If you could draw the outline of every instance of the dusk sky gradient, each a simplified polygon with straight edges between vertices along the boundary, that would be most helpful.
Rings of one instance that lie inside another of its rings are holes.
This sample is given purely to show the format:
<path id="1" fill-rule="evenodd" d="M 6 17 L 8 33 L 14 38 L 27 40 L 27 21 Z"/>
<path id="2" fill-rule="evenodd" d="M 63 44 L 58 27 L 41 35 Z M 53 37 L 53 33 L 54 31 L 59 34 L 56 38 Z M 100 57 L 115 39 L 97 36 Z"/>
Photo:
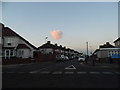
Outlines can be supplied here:
<path id="1" fill-rule="evenodd" d="M 113 41 L 117 39 L 118 37 L 118 3 L 116 2 L 43 2 L 3 2 L 2 5 L 2 23 L 9 27 L 19 34 L 27 40 L 37 47 L 38 47 L 45 43 L 45 37 L 49 38 L 46 40 L 50 40 L 53 44 L 57 43 L 59 45 L 65 46 L 69 48 L 74 49 L 80 52 L 86 52 L 86 42 L 89 42 L 89 51 L 93 51 L 98 48 L 99 45 L 106 43 L 106 41 L 108 41 L 112 44 L 114 45 Z M 61 31 L 62 32 L 62 36 L 59 40 L 55 40 L 51 37 L 50 32 L 57 29 Z"/>

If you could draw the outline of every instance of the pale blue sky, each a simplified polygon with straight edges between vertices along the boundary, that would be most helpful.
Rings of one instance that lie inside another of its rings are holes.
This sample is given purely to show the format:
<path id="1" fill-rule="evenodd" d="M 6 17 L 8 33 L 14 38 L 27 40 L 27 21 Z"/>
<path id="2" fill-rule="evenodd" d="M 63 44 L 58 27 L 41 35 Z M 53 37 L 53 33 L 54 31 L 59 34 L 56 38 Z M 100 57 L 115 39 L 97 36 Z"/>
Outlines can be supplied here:
<path id="1" fill-rule="evenodd" d="M 54 45 L 54 43 L 58 43 L 58 45 L 62 45 L 79 51 L 82 52 L 82 51 L 86 51 L 86 43 L 88 40 L 89 44 L 89 48 L 90 46 L 93 52 L 99 45 L 103 44 L 107 41 L 114 45 L 113 41 L 118 38 L 118 3 L 116 2 L 55 2 L 48 2 L 44 3 L 40 2 L 15 2 L 4 2 L 2 7 L 3 11 L 2 16 L 2 21 L 5 25 L 9 27 L 15 31 L 29 41 L 34 45 L 37 47 L 42 45 L 45 41 L 45 37 L 48 36 L 48 40 L 50 40 Z M 63 32 L 63 37 L 59 40 L 55 40 L 50 36 L 50 32 L 55 29 L 57 29 Z"/>

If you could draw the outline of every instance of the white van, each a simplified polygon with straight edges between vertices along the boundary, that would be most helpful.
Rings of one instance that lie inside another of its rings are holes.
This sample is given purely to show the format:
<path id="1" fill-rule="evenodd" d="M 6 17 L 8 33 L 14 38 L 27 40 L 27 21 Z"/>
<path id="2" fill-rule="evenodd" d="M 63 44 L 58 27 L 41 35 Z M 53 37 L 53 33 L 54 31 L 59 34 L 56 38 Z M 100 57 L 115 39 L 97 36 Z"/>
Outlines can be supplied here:
<path id="1" fill-rule="evenodd" d="M 85 56 L 80 56 L 78 59 L 78 61 L 80 61 L 84 62 L 85 60 Z"/>

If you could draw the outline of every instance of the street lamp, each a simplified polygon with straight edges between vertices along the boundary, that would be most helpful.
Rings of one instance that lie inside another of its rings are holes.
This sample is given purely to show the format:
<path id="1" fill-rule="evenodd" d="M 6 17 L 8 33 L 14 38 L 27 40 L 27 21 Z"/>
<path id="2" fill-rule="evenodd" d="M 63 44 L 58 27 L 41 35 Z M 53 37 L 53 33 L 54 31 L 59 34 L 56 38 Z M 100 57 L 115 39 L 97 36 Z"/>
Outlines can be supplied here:
<path id="1" fill-rule="evenodd" d="M 45 37 L 45 43 L 47 41 L 48 37 Z"/>

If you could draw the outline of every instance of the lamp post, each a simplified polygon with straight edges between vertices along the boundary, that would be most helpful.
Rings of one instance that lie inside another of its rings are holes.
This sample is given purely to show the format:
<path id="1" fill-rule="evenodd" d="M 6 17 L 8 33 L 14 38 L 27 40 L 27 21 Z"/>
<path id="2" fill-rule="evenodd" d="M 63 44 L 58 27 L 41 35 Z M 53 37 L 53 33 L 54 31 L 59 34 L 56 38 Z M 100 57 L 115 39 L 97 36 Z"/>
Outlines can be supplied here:
<path id="1" fill-rule="evenodd" d="M 45 43 L 47 41 L 48 37 L 45 37 Z"/>

